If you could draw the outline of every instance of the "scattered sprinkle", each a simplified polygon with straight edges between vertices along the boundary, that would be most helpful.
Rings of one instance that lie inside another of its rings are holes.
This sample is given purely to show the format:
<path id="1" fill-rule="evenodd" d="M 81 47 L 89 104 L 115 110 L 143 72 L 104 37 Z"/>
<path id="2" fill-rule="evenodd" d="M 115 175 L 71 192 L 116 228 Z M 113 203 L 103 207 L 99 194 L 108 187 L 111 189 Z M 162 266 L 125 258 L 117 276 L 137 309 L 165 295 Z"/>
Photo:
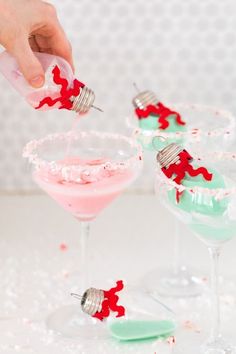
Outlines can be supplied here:
<path id="1" fill-rule="evenodd" d="M 68 250 L 68 245 L 64 243 L 61 243 L 59 248 L 60 248 L 61 251 L 64 252 Z"/>
<path id="2" fill-rule="evenodd" d="M 183 325 L 185 329 L 189 330 L 193 330 L 194 332 L 199 333 L 201 332 L 199 327 L 196 326 L 192 321 L 188 320 L 186 321 L 185 321 Z"/>
<path id="3" fill-rule="evenodd" d="M 169 338 L 168 336 L 167 343 L 171 346 L 172 346 L 176 344 L 176 340 L 175 336 L 170 336 Z"/>
<path id="4" fill-rule="evenodd" d="M 69 273 L 68 271 L 63 271 L 62 274 L 63 278 L 68 278 L 70 274 Z"/>

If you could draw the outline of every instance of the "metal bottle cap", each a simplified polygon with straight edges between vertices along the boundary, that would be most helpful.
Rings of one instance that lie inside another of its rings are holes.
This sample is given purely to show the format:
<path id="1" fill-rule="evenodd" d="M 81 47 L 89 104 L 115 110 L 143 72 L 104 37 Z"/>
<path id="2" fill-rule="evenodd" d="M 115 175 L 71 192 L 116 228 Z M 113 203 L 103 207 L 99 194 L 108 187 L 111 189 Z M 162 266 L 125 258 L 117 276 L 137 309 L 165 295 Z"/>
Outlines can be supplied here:
<path id="1" fill-rule="evenodd" d="M 89 111 L 89 110 L 93 105 L 95 99 L 95 95 L 93 91 L 85 86 L 80 90 L 80 91 L 79 95 L 75 97 L 74 95 L 72 98 L 73 105 L 71 109 L 76 112 L 79 113 L 85 113 Z"/>
<path id="2" fill-rule="evenodd" d="M 184 150 L 182 147 L 175 143 L 171 143 L 160 151 L 159 152 L 156 157 L 157 160 L 161 167 L 162 168 L 168 168 L 171 164 L 178 163 L 176 162 L 180 161 L 179 154 L 181 152 Z"/>
<path id="3" fill-rule="evenodd" d="M 149 105 L 157 105 L 159 101 L 158 100 L 154 92 L 147 90 L 149 91 L 144 91 L 139 93 L 133 98 L 132 102 L 135 108 L 144 109 Z"/>
<path id="4" fill-rule="evenodd" d="M 92 316 L 96 313 L 99 312 L 101 312 L 102 308 L 102 303 L 104 299 L 104 291 L 99 289 L 93 288 L 88 288 L 90 289 L 86 290 L 82 297 L 81 302 L 81 307 L 83 311 L 84 312 Z"/>

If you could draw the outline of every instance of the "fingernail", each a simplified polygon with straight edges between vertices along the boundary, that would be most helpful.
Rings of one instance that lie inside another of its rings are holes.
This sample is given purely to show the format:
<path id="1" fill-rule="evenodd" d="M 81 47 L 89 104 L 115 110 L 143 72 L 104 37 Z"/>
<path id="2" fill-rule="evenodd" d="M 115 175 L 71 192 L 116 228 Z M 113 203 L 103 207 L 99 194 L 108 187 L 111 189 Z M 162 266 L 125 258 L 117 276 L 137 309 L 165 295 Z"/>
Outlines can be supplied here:
<path id="1" fill-rule="evenodd" d="M 34 87 L 38 88 L 42 86 L 44 83 L 44 77 L 41 75 L 39 75 L 30 80 L 30 84 Z"/>

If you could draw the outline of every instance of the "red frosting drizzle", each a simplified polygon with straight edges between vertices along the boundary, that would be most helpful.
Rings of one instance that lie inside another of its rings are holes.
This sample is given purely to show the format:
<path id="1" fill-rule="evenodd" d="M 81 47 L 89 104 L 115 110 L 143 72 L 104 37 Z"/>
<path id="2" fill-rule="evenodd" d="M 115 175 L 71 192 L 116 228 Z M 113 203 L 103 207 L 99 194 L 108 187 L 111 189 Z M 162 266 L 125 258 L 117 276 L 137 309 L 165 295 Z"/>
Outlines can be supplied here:
<path id="1" fill-rule="evenodd" d="M 180 198 L 183 194 L 183 190 L 181 193 L 179 190 L 176 190 L 176 200 L 178 204 L 180 202 Z"/>
<path id="2" fill-rule="evenodd" d="M 71 110 L 73 104 L 70 99 L 73 96 L 78 96 L 80 92 L 81 88 L 83 88 L 84 84 L 80 82 L 76 79 L 74 79 L 73 83 L 73 87 L 71 88 L 68 87 L 68 81 L 64 78 L 61 77 L 61 72 L 58 66 L 55 66 L 52 72 L 53 76 L 53 80 L 56 85 L 61 86 L 60 92 L 60 96 L 54 99 L 53 99 L 49 96 L 48 96 L 41 100 L 39 104 L 35 109 L 39 109 L 45 105 L 48 105 L 50 108 L 59 102 L 62 104 L 59 108 L 60 109 L 66 109 Z"/>
<path id="3" fill-rule="evenodd" d="M 186 124 L 182 119 L 179 113 L 172 110 L 166 107 L 161 103 L 160 102 L 156 105 L 149 105 L 144 109 L 137 108 L 135 111 L 137 116 L 138 116 L 138 119 L 142 119 L 147 118 L 152 114 L 158 115 L 158 121 L 160 125 L 159 128 L 165 130 L 169 125 L 169 121 L 167 120 L 170 115 L 175 115 L 175 119 L 177 124 L 180 125 L 184 125 Z"/>
<path id="4" fill-rule="evenodd" d="M 190 163 L 193 159 L 189 153 L 185 150 L 181 151 L 178 155 L 180 159 L 181 160 L 176 163 L 172 164 L 167 168 L 162 168 L 163 173 L 169 178 L 171 178 L 174 174 L 175 178 L 173 179 L 177 184 L 181 184 L 181 183 L 187 172 L 191 177 L 195 177 L 201 174 L 205 180 L 210 181 L 212 180 L 213 175 L 210 173 L 208 171 L 205 167 L 194 168 Z M 179 204 L 180 196 L 184 193 L 177 190 L 176 195 L 177 204 L 178 202 Z"/>
<path id="5" fill-rule="evenodd" d="M 208 172 L 208 171 L 205 167 L 201 167 L 194 169 L 192 165 L 190 163 L 193 159 L 189 153 L 185 150 L 183 150 L 183 151 L 179 153 L 180 162 L 172 164 L 167 168 L 162 168 L 163 173 L 170 179 L 173 175 L 177 175 L 174 179 L 174 180 L 177 184 L 181 184 L 181 183 L 187 172 L 192 178 L 201 174 L 205 180 L 210 181 L 212 180 L 212 174 Z"/>
<path id="6" fill-rule="evenodd" d="M 109 317 L 110 313 L 110 311 L 117 312 L 117 313 L 116 317 L 120 317 L 125 315 L 125 309 L 123 306 L 117 305 L 117 303 L 119 299 L 118 295 L 115 294 L 120 291 L 124 288 L 123 282 L 124 281 L 120 280 L 116 282 L 117 286 L 107 291 L 104 291 L 104 299 L 102 305 L 102 309 L 101 311 L 94 314 L 93 317 L 97 318 L 102 321 L 105 318 Z"/>

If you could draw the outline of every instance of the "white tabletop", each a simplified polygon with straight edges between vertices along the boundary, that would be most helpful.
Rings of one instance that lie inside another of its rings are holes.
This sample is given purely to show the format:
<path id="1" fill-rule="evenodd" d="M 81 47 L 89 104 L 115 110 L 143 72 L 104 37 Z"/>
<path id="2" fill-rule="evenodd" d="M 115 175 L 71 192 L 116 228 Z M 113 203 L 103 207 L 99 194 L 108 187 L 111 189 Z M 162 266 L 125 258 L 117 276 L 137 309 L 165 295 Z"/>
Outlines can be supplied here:
<path id="1" fill-rule="evenodd" d="M 80 232 L 79 223 L 46 196 L 42 195 L 32 196 L 0 196 L 0 225 L 1 229 L 0 248 L 0 353 L 70 354 L 74 353 L 97 354 L 129 353 L 162 354 L 174 352 L 166 341 L 161 343 L 157 341 L 122 344 L 110 337 L 105 341 L 77 341 L 63 338 L 48 330 L 44 321 L 50 313 L 62 305 L 75 303 L 70 296 L 71 289 L 76 286 L 76 272 L 79 268 L 79 242 Z M 131 284 L 142 278 L 146 272 L 156 267 L 162 268 L 172 263 L 174 220 L 170 213 L 160 206 L 155 197 L 151 195 L 125 195 L 119 198 L 102 213 L 92 225 L 90 243 L 90 270 L 92 274 L 92 286 L 104 288 L 121 278 Z M 221 262 L 221 269 L 225 279 L 221 297 L 222 302 L 224 333 L 235 334 L 235 292 L 233 280 L 235 279 L 235 251 L 236 241 L 235 239 L 224 246 Z M 177 343 L 182 345 L 187 337 L 191 335 L 197 347 L 206 334 L 203 320 L 193 314 L 197 308 L 201 308 L 205 314 L 209 311 L 207 297 L 203 299 L 181 300 L 177 303 L 184 308 L 180 315 L 180 330 L 176 332 Z M 183 262 L 196 269 L 200 276 L 208 278 L 209 266 L 207 248 L 182 226 L 183 240 Z M 59 247 L 64 243 L 68 249 L 63 251 Z M 187 354 L 200 353 L 193 348 Z M 171 306 L 177 304 L 169 299 L 167 303 Z M 191 326 L 186 326 L 186 321 L 191 321 Z M 199 322 L 194 324 L 194 319 Z"/>

